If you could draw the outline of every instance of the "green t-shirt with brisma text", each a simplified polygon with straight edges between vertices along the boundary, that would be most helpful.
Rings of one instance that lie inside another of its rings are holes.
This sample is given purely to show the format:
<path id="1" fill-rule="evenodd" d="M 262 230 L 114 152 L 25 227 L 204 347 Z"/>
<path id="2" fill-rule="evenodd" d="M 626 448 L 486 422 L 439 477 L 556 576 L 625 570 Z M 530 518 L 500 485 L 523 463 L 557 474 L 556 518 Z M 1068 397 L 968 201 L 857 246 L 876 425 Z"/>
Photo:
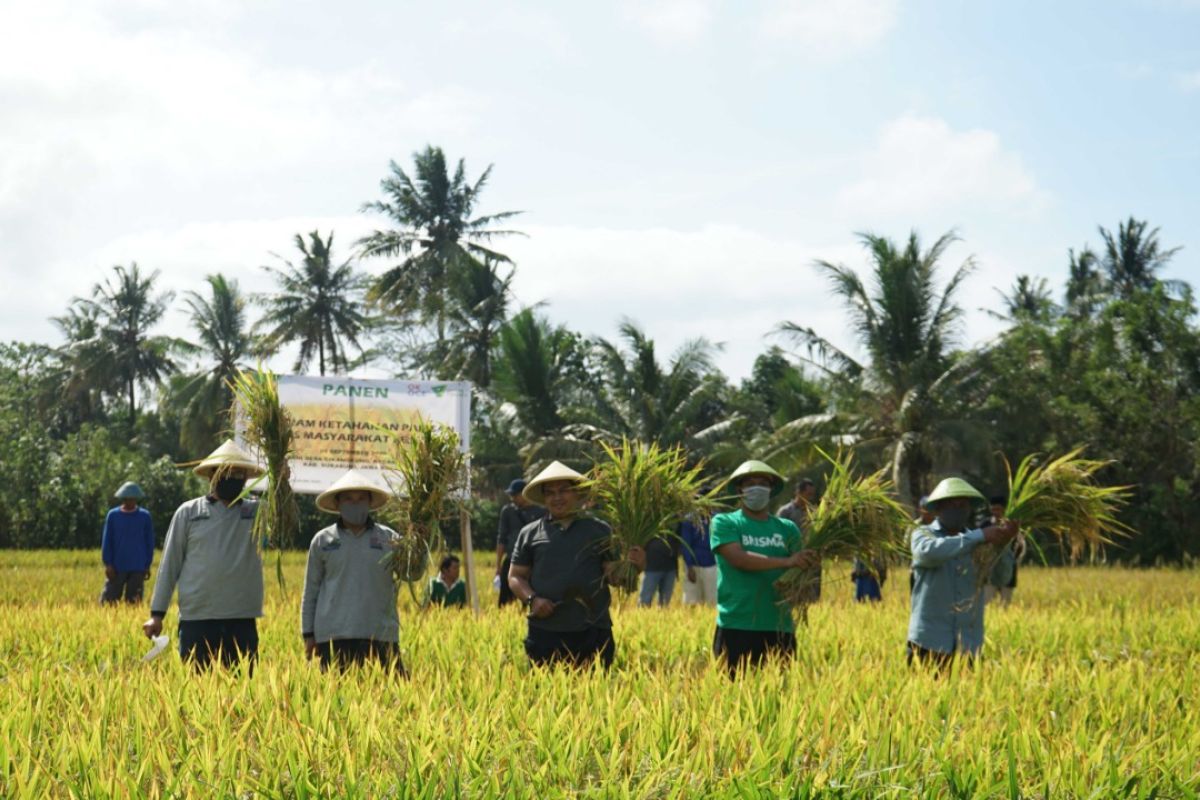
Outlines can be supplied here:
<path id="1" fill-rule="evenodd" d="M 774 583 L 786 570 L 778 569 L 755 572 L 741 570 L 731 565 L 717 550 L 724 544 L 739 543 L 746 552 L 771 557 L 786 557 L 802 548 L 802 535 L 792 521 L 773 516 L 761 521 L 749 517 L 739 510 L 714 516 L 710 528 L 710 543 L 716 558 L 718 570 L 717 591 L 718 623 L 719 627 L 743 630 L 794 632 L 794 623 L 789 608 L 780 605 Z"/>

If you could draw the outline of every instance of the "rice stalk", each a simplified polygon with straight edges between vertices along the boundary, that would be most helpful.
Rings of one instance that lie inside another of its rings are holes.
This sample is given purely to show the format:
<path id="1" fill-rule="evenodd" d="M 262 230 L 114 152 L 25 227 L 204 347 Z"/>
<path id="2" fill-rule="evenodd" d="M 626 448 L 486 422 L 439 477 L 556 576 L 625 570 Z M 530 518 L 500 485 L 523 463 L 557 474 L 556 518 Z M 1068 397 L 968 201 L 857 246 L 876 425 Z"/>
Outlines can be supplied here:
<path id="1" fill-rule="evenodd" d="M 406 435 L 396 431 L 379 429 L 391 437 L 390 459 L 394 496 L 380 515 L 400 533 L 398 541 L 383 559 L 398 580 L 412 585 L 422 580 L 428 572 L 435 552 L 439 549 L 441 522 L 453 517 L 459 512 L 467 484 L 466 455 L 460 450 L 460 439 L 453 429 L 422 421 Z"/>
<path id="2" fill-rule="evenodd" d="M 868 562 L 902 550 L 904 532 L 909 524 L 907 512 L 894 498 L 894 488 L 884 469 L 859 478 L 854 474 L 854 453 L 839 451 L 834 457 L 819 451 L 831 466 L 825 490 L 819 502 L 809 515 L 804 547 L 819 552 L 822 558 L 861 559 Z M 782 604 L 800 609 L 802 617 L 807 606 L 813 602 L 814 588 L 820 577 L 817 568 L 797 568 L 788 569 L 775 583 Z"/>
<path id="3" fill-rule="evenodd" d="M 261 369 L 241 371 L 228 383 L 235 399 L 230 411 L 232 425 L 236 431 L 239 421 L 244 427 L 244 439 L 266 464 L 266 474 L 248 485 L 248 492 L 256 483 L 266 483 L 259 509 L 255 516 L 252 533 L 259 547 L 274 546 L 281 556 L 276 560 L 277 580 L 283 585 L 281 555 L 284 548 L 294 545 L 298 539 L 299 513 L 295 495 L 290 485 L 288 462 L 293 453 L 293 428 L 292 419 L 280 402 L 277 383 L 273 372 Z"/>
<path id="4" fill-rule="evenodd" d="M 600 517 L 612 526 L 613 581 L 618 588 L 631 592 L 637 589 L 638 570 L 628 559 L 629 548 L 644 548 L 652 539 L 678 537 L 674 527 L 686 516 L 691 514 L 703 519 L 711 516 L 719 506 L 719 486 L 704 490 L 703 463 L 689 466 L 685 451 L 680 447 L 666 447 L 624 438 L 616 448 L 601 442 L 602 453 L 582 486 Z"/>

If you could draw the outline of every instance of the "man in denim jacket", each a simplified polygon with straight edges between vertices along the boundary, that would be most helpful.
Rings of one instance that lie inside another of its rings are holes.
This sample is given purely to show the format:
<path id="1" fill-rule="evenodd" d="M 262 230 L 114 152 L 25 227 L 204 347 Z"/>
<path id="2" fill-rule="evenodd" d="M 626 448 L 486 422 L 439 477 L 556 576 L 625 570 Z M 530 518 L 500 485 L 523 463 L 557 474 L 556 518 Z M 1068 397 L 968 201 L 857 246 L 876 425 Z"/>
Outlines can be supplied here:
<path id="1" fill-rule="evenodd" d="M 908 640 L 908 660 L 932 664 L 938 669 L 948 668 L 957 652 L 964 654 L 970 663 L 977 655 L 984 639 L 982 584 L 978 577 L 977 548 L 984 543 L 1001 546 L 991 567 L 991 581 L 1005 583 L 1011 574 L 1013 562 L 1011 549 L 1006 546 L 1018 533 L 1018 523 L 1009 520 L 981 529 L 968 529 L 973 504 L 986 502 L 981 494 L 961 478 L 948 478 L 939 484 L 928 499 L 936 518 L 931 524 L 918 526 L 910 536 L 914 580 Z"/>

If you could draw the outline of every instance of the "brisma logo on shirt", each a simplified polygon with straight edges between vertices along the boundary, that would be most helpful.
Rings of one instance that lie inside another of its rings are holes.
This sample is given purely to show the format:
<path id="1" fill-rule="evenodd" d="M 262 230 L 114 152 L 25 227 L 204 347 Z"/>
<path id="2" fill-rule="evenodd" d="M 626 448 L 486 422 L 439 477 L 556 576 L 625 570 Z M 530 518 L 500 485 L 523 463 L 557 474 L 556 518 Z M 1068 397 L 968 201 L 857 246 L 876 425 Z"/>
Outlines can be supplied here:
<path id="1" fill-rule="evenodd" d="M 763 548 L 772 547 L 785 548 L 786 544 L 783 538 L 782 534 L 777 533 L 770 537 L 745 535 L 742 536 L 742 545 L 744 548 L 754 546 Z"/>

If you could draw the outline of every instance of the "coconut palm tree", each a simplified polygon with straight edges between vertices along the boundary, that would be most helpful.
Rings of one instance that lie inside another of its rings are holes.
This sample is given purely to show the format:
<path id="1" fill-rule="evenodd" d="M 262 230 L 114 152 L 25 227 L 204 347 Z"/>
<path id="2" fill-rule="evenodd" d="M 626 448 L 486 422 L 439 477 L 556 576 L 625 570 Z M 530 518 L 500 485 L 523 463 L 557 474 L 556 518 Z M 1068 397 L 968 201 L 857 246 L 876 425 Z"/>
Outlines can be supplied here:
<path id="1" fill-rule="evenodd" d="M 493 168 L 489 165 L 473 183 L 467 179 L 464 161 L 460 159 L 452 176 L 441 148 L 429 146 L 413 155 L 413 178 L 394 161 L 389 164 L 390 174 L 380 182 L 385 199 L 364 204 L 362 210 L 382 214 L 396 226 L 388 230 L 376 230 L 358 241 L 363 256 L 403 259 L 385 271 L 371 286 L 370 297 L 392 310 L 433 326 L 438 347 L 447 337 L 449 291 L 462 277 L 472 262 L 511 264 L 509 257 L 491 248 L 491 240 L 518 232 L 495 227 L 521 212 L 511 211 L 476 216 L 476 206 Z"/>
<path id="2" fill-rule="evenodd" d="M 255 353 L 255 341 L 250 332 L 247 317 L 248 299 L 240 292 L 237 282 L 217 273 L 206 277 L 208 296 L 190 291 L 185 294 L 184 302 L 189 310 L 190 321 L 199 343 L 190 347 L 190 353 L 203 356 L 205 362 L 198 371 L 174 377 L 168 394 L 167 405 L 177 408 L 181 422 L 181 444 L 189 452 L 206 452 L 215 446 L 215 441 L 227 424 L 226 414 L 232 403 L 232 393 L 229 383 L 239 371 L 248 368 L 247 360 Z"/>
<path id="3" fill-rule="evenodd" d="M 1052 319 L 1056 311 L 1047 280 L 1043 278 L 1035 278 L 1024 274 L 1018 275 L 1012 289 L 1007 293 L 998 289 L 994 290 L 1000 295 L 1003 311 L 999 312 L 989 309 L 983 309 L 992 317 L 1014 324 L 1026 322 L 1047 323 Z"/>
<path id="4" fill-rule="evenodd" d="M 847 308 L 855 336 L 870 359 L 863 363 L 847 354 L 808 327 L 785 321 L 777 331 L 808 350 L 808 359 L 834 379 L 837 398 L 833 412 L 802 417 L 781 427 L 772 438 L 773 455 L 792 453 L 803 460 L 814 442 L 855 445 L 877 450 L 891 462 L 893 478 L 904 500 L 911 502 L 926 486 L 936 457 L 978 438 L 970 435 L 962 393 L 979 373 L 978 353 L 955 359 L 951 353 L 963 311 L 954 296 L 975 265 L 968 257 L 938 289 L 939 262 L 957 237 L 950 231 L 924 250 L 915 231 L 901 247 L 887 238 L 869 233 L 859 235 L 872 261 L 873 285 L 869 288 L 853 269 L 821 260 L 816 264 Z"/>
<path id="5" fill-rule="evenodd" d="M 130 424 L 136 417 L 136 389 L 160 385 L 164 378 L 176 372 L 177 366 L 174 356 L 182 350 L 182 341 L 172 337 L 151 335 L 150 331 L 161 319 L 173 298 L 173 292 L 154 293 L 154 285 L 159 276 L 158 270 L 144 275 L 135 262 L 127 269 L 120 265 L 114 267 L 112 276 L 94 286 L 90 297 L 75 299 L 75 309 L 59 320 L 60 327 L 76 340 L 68 343 L 77 371 L 89 384 L 126 397 Z M 86 331 L 92 333 L 91 337 L 81 338 Z"/>
<path id="6" fill-rule="evenodd" d="M 1161 282 L 1170 290 L 1179 289 L 1179 281 L 1159 281 L 1158 274 L 1179 251 L 1180 247 L 1164 249 L 1159 242 L 1159 227 L 1147 231 L 1148 222 L 1137 220 L 1131 216 L 1126 222 L 1119 222 L 1116 234 L 1102 227 L 1098 229 L 1104 242 L 1104 251 L 1099 262 L 1105 272 L 1109 289 L 1114 296 L 1127 300 L 1137 291 L 1151 288 Z"/>
<path id="7" fill-rule="evenodd" d="M 346 351 L 348 344 L 363 352 L 359 337 L 370 324 L 363 297 L 367 282 L 353 268 L 349 260 L 335 266 L 332 254 L 333 232 L 323 241 L 317 231 L 312 231 L 307 241 L 298 233 L 293 240 L 302 257 L 298 265 L 272 253 L 284 264 L 284 268 L 262 267 L 276 278 L 277 292 L 257 295 L 256 299 L 266 311 L 256 328 L 264 330 L 264 346 L 272 352 L 295 341 L 300 347 L 294 370 L 303 371 L 316 358 L 320 375 L 325 375 L 327 367 L 335 372 L 348 370 L 352 363 Z"/>
<path id="8" fill-rule="evenodd" d="M 445 343 L 437 372 L 447 377 L 470 380 L 478 389 L 487 390 L 492 381 L 495 344 L 506 321 L 514 272 L 510 268 L 501 276 L 497 262 L 482 263 L 471 261 L 464 264 L 463 274 L 451 289 L 453 303 L 448 310 L 447 319 L 452 336 Z"/>

